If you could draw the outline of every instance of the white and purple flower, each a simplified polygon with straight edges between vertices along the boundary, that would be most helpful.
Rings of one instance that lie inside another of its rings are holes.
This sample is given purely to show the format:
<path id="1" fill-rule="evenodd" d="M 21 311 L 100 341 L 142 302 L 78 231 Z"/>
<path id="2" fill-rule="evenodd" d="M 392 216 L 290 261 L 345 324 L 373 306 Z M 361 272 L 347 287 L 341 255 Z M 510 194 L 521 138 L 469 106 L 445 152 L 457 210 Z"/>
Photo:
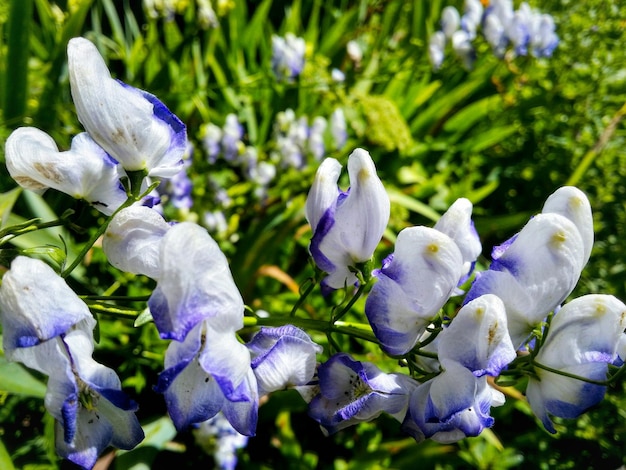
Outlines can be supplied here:
<path id="1" fill-rule="evenodd" d="M 350 187 L 347 192 L 340 191 L 337 184 L 342 167 L 336 159 L 328 158 L 323 161 L 317 172 L 306 202 L 306 217 L 313 231 L 310 247 L 311 254 L 318 267 L 329 275 L 321 282 L 325 288 L 339 289 L 356 283 L 357 279 L 350 269 L 358 264 L 369 260 L 381 239 L 389 218 L 390 210 L 389 198 L 380 180 L 376 174 L 376 169 L 370 156 L 365 150 L 357 149 L 349 156 L 348 165 Z"/>

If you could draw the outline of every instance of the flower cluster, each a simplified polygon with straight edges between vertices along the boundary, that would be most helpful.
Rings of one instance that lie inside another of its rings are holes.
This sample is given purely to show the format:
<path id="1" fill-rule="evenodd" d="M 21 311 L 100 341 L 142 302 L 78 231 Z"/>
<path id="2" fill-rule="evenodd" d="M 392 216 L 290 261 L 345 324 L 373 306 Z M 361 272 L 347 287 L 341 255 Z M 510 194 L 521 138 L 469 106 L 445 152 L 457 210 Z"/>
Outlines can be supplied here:
<path id="1" fill-rule="evenodd" d="M 284 37 L 272 35 L 272 56 L 271 65 L 274 73 L 278 80 L 290 82 L 299 76 L 303 69 L 305 61 L 306 43 L 304 39 L 296 36 L 292 33 L 287 33 Z"/>
<path id="2" fill-rule="evenodd" d="M 556 34 L 554 21 L 551 15 L 541 13 L 533 9 L 524 1 L 516 11 L 511 0 L 492 0 L 485 9 L 480 0 L 465 0 L 463 15 L 453 6 L 446 6 L 442 12 L 441 29 L 433 34 L 430 39 L 428 49 L 431 64 L 436 71 L 440 68 L 444 60 L 446 44 L 450 43 L 455 54 L 461 61 L 466 69 L 471 69 L 475 61 L 476 53 L 472 44 L 480 31 L 494 53 L 498 57 L 503 57 L 509 47 L 514 56 L 550 57 L 560 41 Z"/>
<path id="3" fill-rule="evenodd" d="M 147 297 L 146 317 L 150 317 L 167 348 L 155 390 L 162 395 L 177 431 L 194 429 L 199 442 L 214 451 L 216 441 L 221 451 L 214 454 L 221 468 L 234 468 L 236 449 L 256 434 L 259 406 L 265 396 L 294 388 L 308 404 L 309 414 L 328 435 L 388 413 L 418 442 L 427 439 L 448 443 L 479 434 L 494 423 L 490 408 L 504 404 L 505 396 L 491 385 L 500 375 L 527 379 L 526 395 L 532 409 L 548 431 L 555 432 L 552 417 L 573 418 L 603 399 L 612 366 L 623 366 L 626 356 L 626 305 L 611 295 L 590 294 L 567 302 L 590 256 L 594 238 L 591 206 L 585 194 L 573 187 L 558 188 L 518 234 L 493 249 L 488 270 L 476 270 L 483 246 L 472 221 L 473 204 L 463 197 L 454 202 L 433 227 L 411 226 L 398 232 L 391 254 L 374 270 L 374 255 L 387 229 L 392 205 L 369 152 L 358 147 L 347 157 L 348 189 L 338 187 L 343 166 L 336 158 L 324 158 L 328 120 L 318 117 L 310 123 L 289 109 L 277 117 L 273 149 L 267 162 L 259 160 L 256 148 L 244 145 L 244 127 L 230 114 L 221 128 L 211 124 L 204 128 L 204 142 L 211 165 L 221 160 L 245 170 L 251 178 L 268 184 L 275 174 L 261 166 L 302 168 L 305 151 L 320 163 L 303 209 L 311 230 L 309 253 L 318 270 L 288 316 L 249 315 L 226 256 L 205 228 L 193 222 L 172 222 L 144 201 L 159 184 L 155 179 L 169 179 L 180 205 L 189 207 L 189 181 L 183 171 L 183 156 L 188 147 L 185 126 L 154 96 L 113 79 L 94 45 L 81 37 L 69 42 L 69 74 L 78 116 L 86 131 L 75 137 L 69 150 L 61 153 L 52 138 L 36 128 L 19 128 L 6 142 L 7 168 L 20 186 L 40 192 L 52 188 L 89 202 L 107 216 L 80 256 L 59 275 L 43 261 L 17 255 L 0 284 L 0 316 L 5 356 L 48 376 L 45 406 L 55 419 L 57 453 L 85 468 L 92 468 L 106 446 L 131 449 L 144 438 L 135 413 L 137 405 L 124 394 L 115 371 L 93 360 L 95 321 L 87 305 L 64 281 L 98 239 L 109 263 L 120 271 L 150 278 L 155 286 Z M 492 15 L 502 15 L 507 2 L 493 2 L 486 12 L 468 0 L 464 17 L 446 9 L 443 35 L 454 39 L 460 23 L 469 36 Z M 374 363 L 354 357 L 332 338 L 337 333 L 371 341 L 399 365 L 388 373 Z M 342 300 L 331 308 L 328 318 L 300 318 L 297 311 L 318 283 L 327 306 L 341 293 Z M 345 120 L 340 109 L 330 119 L 336 149 L 345 146 Z M 304 329 L 316 331 L 327 338 L 327 349 L 316 343 Z M 351 308 L 365 295 L 363 323 Z M 281 71 L 293 79 L 293 63 L 281 62 Z"/>
<path id="4" fill-rule="evenodd" d="M 439 314 L 449 298 L 463 294 L 459 287 L 469 279 L 482 247 L 471 220 L 472 204 L 464 198 L 455 202 L 434 227 L 408 227 L 398 234 L 395 250 L 372 275 L 375 282 L 365 302 L 365 313 L 382 350 L 405 361 L 410 375 L 385 374 L 372 364 L 356 361 L 342 352 L 318 367 L 318 390 L 310 399 L 310 414 L 329 434 L 360 421 L 371 420 L 384 411 L 402 422 L 402 429 L 419 441 L 428 438 L 441 442 L 453 442 L 467 436 L 475 436 L 494 423 L 489 408 L 504 404 L 504 395 L 488 385 L 487 376 L 497 377 L 504 371 L 532 370 L 526 394 L 533 410 L 550 432 L 555 432 L 549 415 L 567 418 L 577 417 L 604 397 L 609 364 L 622 364 L 626 356 L 626 305 L 610 295 L 586 295 L 559 308 L 573 290 L 590 255 L 593 238 L 593 224 L 589 200 L 577 187 L 562 187 L 546 200 L 542 212 L 531 219 L 519 233 L 493 250 L 490 269 L 477 273 L 460 310 L 450 319 Z M 323 160 L 307 199 L 306 215 L 313 231 L 309 250 L 318 267 L 328 275 L 321 283 L 326 292 L 344 288 L 349 291 L 368 282 L 366 265 L 381 238 L 389 216 L 389 201 L 367 151 L 355 150 L 348 162 L 351 186 L 346 193 L 336 187 L 341 167 L 335 159 Z"/>

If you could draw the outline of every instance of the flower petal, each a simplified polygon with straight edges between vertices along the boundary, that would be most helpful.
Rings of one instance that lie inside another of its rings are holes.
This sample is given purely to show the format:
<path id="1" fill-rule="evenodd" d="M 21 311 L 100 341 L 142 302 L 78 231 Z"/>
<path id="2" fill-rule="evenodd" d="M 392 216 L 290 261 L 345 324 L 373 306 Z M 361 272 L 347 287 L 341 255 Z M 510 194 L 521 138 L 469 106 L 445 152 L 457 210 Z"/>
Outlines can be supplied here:
<path id="1" fill-rule="evenodd" d="M 462 275 L 463 261 L 461 253 L 455 242 L 450 237 L 437 230 L 421 226 L 406 228 L 399 233 L 392 261 L 382 268 L 378 275 L 378 281 L 372 289 L 366 302 L 365 312 L 376 336 L 381 342 L 381 347 L 391 355 L 403 355 L 414 346 L 426 327 L 449 298 Z"/>
<path id="2" fill-rule="evenodd" d="M 171 227 L 161 241 L 159 262 L 161 275 L 148 303 L 156 325 L 162 337 L 181 341 L 189 330 L 205 319 L 212 318 L 213 329 L 221 328 L 225 331 L 236 331 L 243 326 L 244 302 L 235 284 L 226 258 L 217 244 L 202 227 L 188 222 L 184 222 Z M 185 260 L 193 260 L 193 263 L 185 263 Z"/>
<path id="3" fill-rule="evenodd" d="M 113 218 L 103 236 L 103 249 L 110 263 L 120 270 L 136 274 L 142 274 L 157 280 L 160 276 L 160 267 L 159 263 L 160 243 L 165 234 L 171 227 L 157 211 L 144 206 L 132 206 L 122 210 Z"/>
<path id="4" fill-rule="evenodd" d="M 123 84 L 111 78 L 110 72 L 94 44 L 83 38 L 72 38 L 68 44 L 68 64 L 72 96 L 76 107 L 78 118 L 92 138 L 129 171 L 148 170 L 151 176 L 171 177 L 182 169 L 182 158 L 185 148 L 185 127 L 160 101 L 151 95 Z"/>

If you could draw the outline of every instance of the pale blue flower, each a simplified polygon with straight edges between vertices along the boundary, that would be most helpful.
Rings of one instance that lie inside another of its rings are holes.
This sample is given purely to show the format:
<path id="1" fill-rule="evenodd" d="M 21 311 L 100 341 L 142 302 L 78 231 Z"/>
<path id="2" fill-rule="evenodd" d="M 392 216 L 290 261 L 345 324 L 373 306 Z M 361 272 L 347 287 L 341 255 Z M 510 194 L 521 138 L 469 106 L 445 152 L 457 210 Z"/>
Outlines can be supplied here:
<path id="1" fill-rule="evenodd" d="M 326 288 L 339 289 L 356 282 L 356 278 L 350 268 L 371 258 L 380 240 L 388 222 L 390 211 L 389 197 L 376 173 L 376 168 L 368 152 L 357 148 L 349 157 L 348 166 L 350 189 L 345 193 L 339 190 L 337 184 L 342 167 L 336 159 L 328 158 L 323 161 L 317 172 L 306 202 L 306 217 L 313 231 L 310 247 L 310 252 L 318 267 L 329 274 L 322 282 Z"/>
<path id="2" fill-rule="evenodd" d="M 330 133 L 331 133 L 335 149 L 339 150 L 343 148 L 347 141 L 347 125 L 344 112 L 342 108 L 336 108 L 331 115 L 330 120 Z"/>
<path id="3" fill-rule="evenodd" d="M 12 132 L 6 141 L 5 154 L 7 168 L 12 178 L 21 186 L 41 194 L 50 187 L 78 199 L 83 199 L 91 204 L 102 213 L 110 215 L 127 199 L 126 192 L 120 182 L 120 174 L 117 163 L 84 132 L 73 138 L 70 150 L 59 153 L 56 143 L 50 136 L 41 130 L 31 127 L 22 127 Z"/>
<path id="4" fill-rule="evenodd" d="M 243 327 L 243 300 L 235 284 L 226 258 L 217 244 L 204 228 L 189 222 L 182 222 L 171 227 L 162 238 L 159 248 L 159 263 L 160 274 L 157 279 L 157 285 L 150 298 L 148 304 L 158 330 L 164 339 L 184 340 L 189 331 L 205 320 L 210 320 L 212 326 L 219 324 L 225 329 L 233 332 Z"/>
<path id="5" fill-rule="evenodd" d="M 304 39 L 296 36 L 292 33 L 287 33 L 284 37 L 272 35 L 272 69 L 277 78 L 281 80 L 291 81 L 300 75 L 304 66 L 305 60 L 306 44 Z"/>
<path id="6" fill-rule="evenodd" d="M 408 412 L 401 428 L 419 442 L 428 438 L 441 443 L 450 443 L 458 441 L 466 437 L 477 436 L 485 429 L 493 425 L 494 420 L 490 415 L 490 407 L 504 404 L 504 395 L 487 384 L 486 377 L 475 377 L 472 372 L 455 361 L 441 363 L 445 371 L 419 386 L 411 394 Z"/>
<path id="7" fill-rule="evenodd" d="M 480 239 L 471 217 L 473 208 L 472 202 L 465 198 L 460 198 L 455 201 L 436 223 L 433 228 L 447 235 L 455 242 L 461 253 L 464 265 L 464 273 L 458 284 L 464 283 L 472 272 L 478 257 L 482 251 L 482 247 Z"/>
<path id="8" fill-rule="evenodd" d="M 374 333 L 380 342 L 383 350 L 392 355 L 403 355 L 412 349 L 429 324 L 453 293 L 464 272 L 464 263 L 462 255 L 457 245 L 450 237 L 436 229 L 420 226 L 406 228 L 398 234 L 394 253 L 383 263 L 383 267 L 373 274 L 378 278 L 366 301 L 365 311 Z"/>
<path id="9" fill-rule="evenodd" d="M 447 40 L 445 34 L 441 31 L 436 31 L 429 39 L 428 49 L 428 53 L 429 59 L 434 70 L 439 70 L 442 64 L 445 57 L 445 48 Z"/>
<path id="10" fill-rule="evenodd" d="M 438 356 L 441 362 L 448 361 L 455 361 L 469 370 L 477 377 L 485 375 L 496 376 L 511 362 L 517 357 L 508 332 L 506 314 L 503 302 L 496 296 L 492 294 L 487 294 L 473 300 L 465 305 L 457 312 L 449 326 L 442 331 L 437 338 Z"/>
<path id="11" fill-rule="evenodd" d="M 324 157 L 325 151 L 324 134 L 328 124 L 325 118 L 320 116 L 313 118 L 313 122 L 309 130 L 308 139 L 308 147 L 311 153 L 316 160 L 320 160 Z"/>
<path id="12" fill-rule="evenodd" d="M 220 127 L 212 123 L 208 123 L 202 127 L 202 136 L 201 136 L 204 149 L 207 155 L 208 162 L 212 164 L 216 162 L 221 152 L 221 143 L 223 132 Z"/>
<path id="13" fill-rule="evenodd" d="M 226 116 L 225 122 L 222 131 L 221 146 L 223 157 L 227 162 L 236 162 L 243 147 L 243 143 L 242 140 L 244 132 L 243 127 L 240 123 L 236 115 L 231 113 Z"/>
<path id="14" fill-rule="evenodd" d="M 464 5 L 463 15 L 461 18 L 461 28 L 466 31 L 470 39 L 471 40 L 475 39 L 477 34 L 477 30 L 482 21 L 484 8 L 480 0 L 465 0 Z"/>
<path id="15" fill-rule="evenodd" d="M 458 58 L 462 61 L 463 66 L 466 70 L 470 70 L 473 66 L 476 55 L 469 36 L 467 32 L 463 30 L 458 30 L 453 33 L 451 40 L 453 50 Z"/>
<path id="16" fill-rule="evenodd" d="M 590 207 L 586 196 L 576 188 L 566 188 L 559 189 L 547 202 L 542 213 L 532 218 L 518 234 L 493 250 L 491 264 L 489 270 L 478 275 L 466 297 L 466 302 L 487 293 L 493 293 L 502 299 L 506 307 L 509 331 L 515 348 L 521 347 L 534 329 L 544 320 L 548 313 L 558 307 L 573 290 L 587 261 L 593 239 L 593 224 Z"/>
<path id="17" fill-rule="evenodd" d="M 255 435 L 258 409 L 258 395 L 256 378 L 251 368 L 250 354 L 247 348 L 239 342 L 229 321 L 223 317 L 211 318 L 196 323 L 182 341 L 172 341 L 167 349 L 165 359 L 165 370 L 160 374 L 155 390 L 164 395 L 169 414 L 178 430 L 183 430 L 194 424 L 199 423 L 211 418 L 221 411 L 231 424 L 239 433 L 249 436 Z"/>
<path id="18" fill-rule="evenodd" d="M 455 7 L 451 6 L 447 6 L 442 10 L 441 17 L 441 29 L 444 34 L 446 38 L 451 39 L 453 35 L 459 28 L 461 24 L 461 20 L 460 15 L 458 11 Z"/>
<path id="19" fill-rule="evenodd" d="M 20 256 L 13 261 L 10 270 L 4 275 L 0 289 L 0 319 L 2 323 L 4 351 L 8 360 L 21 362 L 27 366 L 49 376 L 45 398 L 45 407 L 55 419 L 56 449 L 60 456 L 88 469 L 93 467 L 99 455 L 110 445 L 123 449 L 133 449 L 143 438 L 143 432 L 134 413 L 138 406 L 121 391 L 121 383 L 115 372 L 91 359 L 94 348 L 92 331 L 96 323 L 87 306 L 51 268 L 42 261 Z"/>
<path id="20" fill-rule="evenodd" d="M 607 380 L 608 364 L 626 359 L 626 305 L 615 297 L 608 295 L 587 295 L 576 299 L 564 305 L 553 317 L 545 340 L 535 358 L 536 362 L 561 372 L 575 375 L 596 381 Z M 607 386 L 586 382 L 535 367 L 536 378 L 531 375 L 526 391 L 527 397 L 533 411 L 539 418 L 547 430 L 552 433 L 556 432 L 549 415 L 565 418 L 575 418 L 602 400 Z"/>
<path id="21" fill-rule="evenodd" d="M 275 328 L 264 327 L 257 333 L 247 345 L 252 357 L 252 368 L 255 374 L 259 388 L 259 395 L 262 396 L 275 391 L 307 384 L 313 377 L 316 367 L 316 355 L 322 352 L 323 348 L 312 341 L 310 337 L 303 331 L 291 325 L 287 325 Z"/>
<path id="22" fill-rule="evenodd" d="M 373 420 L 384 412 L 390 414 L 399 421 L 403 421 L 408 405 L 409 393 L 418 384 L 407 376 L 400 374 L 386 374 L 372 363 L 356 361 L 347 354 L 339 352 L 318 367 L 319 393 L 309 402 L 309 415 L 320 423 L 324 432 L 331 434 L 354 424 Z"/>
<path id="23" fill-rule="evenodd" d="M 136 205 L 123 209 L 115 215 L 109 224 L 103 236 L 103 250 L 109 262 L 117 268 L 123 271 L 136 274 L 142 274 L 155 279 L 160 278 L 160 262 L 159 257 L 161 240 L 171 227 L 158 212 L 148 207 L 140 205 Z"/>
<path id="24" fill-rule="evenodd" d="M 128 171 L 146 170 L 150 176 L 169 178 L 180 171 L 187 142 L 185 125 L 154 96 L 113 79 L 104 61 L 94 44 L 84 38 L 72 38 L 68 44 L 68 65 L 71 90 L 79 120 L 94 141 L 116 160 Z"/>

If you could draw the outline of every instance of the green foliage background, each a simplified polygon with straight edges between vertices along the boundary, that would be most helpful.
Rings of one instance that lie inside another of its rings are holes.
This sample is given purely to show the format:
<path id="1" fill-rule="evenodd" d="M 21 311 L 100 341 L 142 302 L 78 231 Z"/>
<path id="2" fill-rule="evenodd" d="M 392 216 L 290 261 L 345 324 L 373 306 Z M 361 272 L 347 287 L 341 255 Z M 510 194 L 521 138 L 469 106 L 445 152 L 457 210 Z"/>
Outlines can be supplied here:
<path id="1" fill-rule="evenodd" d="M 0 135 L 3 141 L 14 128 L 31 124 L 51 134 L 63 149 L 81 129 L 74 112 L 67 79 L 65 50 L 68 39 L 83 34 L 98 45 L 115 77 L 156 95 L 187 124 L 195 149 L 190 175 L 194 183 L 192 212 L 166 209 L 173 220 L 196 220 L 216 206 L 211 180 L 223 184 L 233 202 L 225 211 L 229 229 L 215 235 L 230 258 L 234 276 L 248 306 L 287 315 L 298 296 L 282 274 L 299 286 L 311 276 L 306 250 L 310 234 L 303 216 L 304 200 L 317 165 L 312 160 L 305 170 L 280 172 L 263 200 L 254 197 L 254 187 L 224 162 L 209 166 L 201 150 L 203 124 L 223 125 L 226 114 L 235 113 L 246 129 L 245 140 L 266 156 L 272 151 L 272 126 L 277 114 L 290 107 L 299 116 L 328 116 L 338 105 L 344 109 L 349 125 L 349 141 L 343 149 L 328 153 L 344 163 L 354 146 L 364 147 L 371 153 L 392 200 L 392 218 L 378 258 L 391 251 L 395 234 L 406 225 L 431 224 L 457 197 L 467 197 L 475 204 L 475 221 L 488 259 L 491 247 L 515 233 L 557 187 L 572 183 L 587 193 L 593 206 L 597 243 L 575 294 L 608 293 L 626 301 L 626 223 L 624 178 L 626 171 L 626 5 L 616 0 L 552 0 L 529 3 L 554 16 L 561 42 L 551 59 L 518 58 L 496 59 L 486 43 L 477 43 L 477 61 L 473 71 L 465 71 L 449 51 L 441 71 L 433 72 L 427 60 L 427 39 L 437 28 L 444 1 L 365 0 L 232 1 L 214 2 L 220 27 L 207 29 L 199 22 L 195 1 L 182 2 L 172 21 L 148 16 L 139 1 L 85 0 L 1 0 L 0 5 Z M 428 442 L 418 445 L 399 432 L 397 422 L 384 418 L 324 438 L 297 395 L 285 392 L 269 399 L 260 409 L 259 431 L 239 457 L 242 468 L 562 468 L 617 468 L 626 464 L 626 389 L 620 384 L 608 390 L 606 401 L 578 420 L 558 421 L 558 435 L 549 435 L 537 424 L 523 398 L 512 388 L 506 406 L 492 410 L 497 424 L 481 436 L 449 446 Z M 134 316 L 112 316 L 99 314 L 101 334 L 96 356 L 124 377 L 124 386 L 136 394 L 148 438 L 136 451 L 118 454 L 110 468 L 196 468 L 213 462 L 194 442 L 191 433 L 176 434 L 166 417 L 161 397 L 152 391 L 165 346 L 152 326 L 133 327 Z M 54 455 L 51 418 L 43 411 L 44 387 L 39 378 L 0 358 L 0 468 L 43 469 L 65 467 Z M 145 295 L 153 286 L 149 280 L 115 273 L 97 247 L 86 265 L 74 273 L 70 282 L 79 293 Z M 3 226 L 39 216 L 48 221 L 74 201 L 51 191 L 41 198 L 14 190 L 15 184 L 2 169 L 0 181 Z M 291 32 L 307 40 L 307 61 L 302 76 L 294 83 L 279 83 L 271 73 L 271 35 Z M 16 238 L 15 247 L 54 254 L 67 249 L 70 259 L 90 233 L 61 229 Z M 80 208 L 75 226 L 91 227 L 100 217 L 88 208 Z M 365 50 L 360 65 L 348 60 L 345 46 L 353 39 Z M 338 338 L 364 357 L 375 358 L 373 349 Z M 330 69 L 341 68 L 347 76 L 343 85 L 330 80 Z M 321 299 L 307 305 L 313 315 L 330 307 Z M 5 268 L 15 252 L 3 250 L 0 261 Z M 362 305 L 356 304 L 354 316 L 362 315 Z"/>

